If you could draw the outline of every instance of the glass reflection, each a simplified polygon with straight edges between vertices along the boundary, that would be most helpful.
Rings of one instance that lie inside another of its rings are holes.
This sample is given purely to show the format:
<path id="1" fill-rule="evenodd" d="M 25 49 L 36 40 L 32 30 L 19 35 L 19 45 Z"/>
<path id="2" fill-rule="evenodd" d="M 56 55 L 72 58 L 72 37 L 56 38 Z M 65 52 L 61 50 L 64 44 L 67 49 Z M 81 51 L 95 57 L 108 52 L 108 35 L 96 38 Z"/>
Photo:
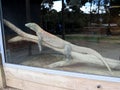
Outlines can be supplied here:
<path id="1" fill-rule="evenodd" d="M 2 0 L 3 11 L 3 15 L 4 19 L 5 19 L 11 23 L 16 26 L 22 31 L 26 33 L 25 37 L 29 34 L 35 36 L 34 40 L 32 36 L 25 38 L 23 38 L 23 36 L 18 34 L 18 33 L 7 25 L 4 25 L 5 38 L 6 50 L 6 62 L 9 63 L 18 64 L 37 67 L 47 68 L 61 70 L 74 72 L 78 72 L 94 74 L 120 77 L 120 69 L 119 65 L 120 53 L 120 41 L 119 43 L 120 37 L 119 38 L 120 32 L 120 22 L 119 24 L 120 18 L 119 14 L 120 12 L 120 6 L 113 7 L 108 0 L 58 0 L 54 1 L 50 0 L 37 1 L 30 0 L 29 5 L 30 6 L 26 8 L 26 3 L 23 1 L 18 1 L 14 0 L 14 2 L 11 2 L 7 0 Z M 114 75 L 111 75 L 111 74 L 104 64 L 99 59 L 101 58 L 95 57 L 95 56 L 93 52 L 91 50 L 91 53 L 85 53 L 90 51 L 90 50 L 81 48 L 82 49 L 75 48 L 80 46 L 90 48 L 95 50 L 104 58 L 111 68 Z M 33 22 L 40 26 L 44 31 L 45 33 L 42 35 L 46 38 L 40 37 L 40 33 L 30 29 L 25 26 L 25 24 L 29 22 Z M 48 67 L 48 65 L 61 61 L 64 62 L 68 60 L 69 63 L 69 61 L 74 61 L 78 62 L 71 65 L 69 65 L 58 67 Z M 64 41 L 61 39 L 64 34 L 65 38 L 65 42 L 67 42 L 67 45 L 63 43 L 62 44 L 60 43 Z M 28 17 L 27 10 L 30 10 L 29 16 Z M 42 48 L 41 52 L 39 51 L 40 47 L 42 47 Z M 10 42 L 13 40 L 17 40 L 18 41 Z M 27 17 L 31 18 L 29 19 L 29 21 Z M 22 36 L 20 37 L 15 37 L 17 36 Z M 63 45 L 62 50 L 61 49 L 61 45 L 62 47 Z M 31 54 L 28 53 L 31 51 Z M 54 36 L 54 38 L 50 37 Z M 74 46 L 74 48 L 72 47 L 70 46 Z M 60 50 L 58 49 L 60 46 Z M 56 48 L 57 46 L 57 49 L 53 49 Z M 78 59 L 79 61 L 76 60 Z"/>

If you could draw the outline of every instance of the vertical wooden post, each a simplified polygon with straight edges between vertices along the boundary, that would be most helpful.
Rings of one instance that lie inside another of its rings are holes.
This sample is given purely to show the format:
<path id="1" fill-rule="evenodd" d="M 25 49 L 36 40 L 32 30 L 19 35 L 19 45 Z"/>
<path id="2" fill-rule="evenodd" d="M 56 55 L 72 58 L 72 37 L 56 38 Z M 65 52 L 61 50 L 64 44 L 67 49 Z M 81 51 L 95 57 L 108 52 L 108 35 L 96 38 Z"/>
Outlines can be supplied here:
<path id="1" fill-rule="evenodd" d="M 0 88 L 4 88 L 6 86 L 5 81 L 6 83 L 5 78 L 3 67 L 2 63 L 1 54 L 0 55 Z"/>

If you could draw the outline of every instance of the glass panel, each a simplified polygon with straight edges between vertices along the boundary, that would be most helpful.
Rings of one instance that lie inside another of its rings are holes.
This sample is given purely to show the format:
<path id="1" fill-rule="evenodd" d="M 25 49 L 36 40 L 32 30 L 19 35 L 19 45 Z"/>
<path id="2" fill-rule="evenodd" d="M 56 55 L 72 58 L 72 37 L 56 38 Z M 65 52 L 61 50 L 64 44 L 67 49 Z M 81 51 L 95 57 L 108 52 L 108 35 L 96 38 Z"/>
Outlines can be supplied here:
<path id="1" fill-rule="evenodd" d="M 114 6 L 109 5 L 115 4 L 107 0 L 54 0 L 56 1 L 50 0 L 11 0 L 13 1 L 7 0 L 2 0 L 2 4 L 4 23 L 5 40 L 6 48 L 6 62 L 8 63 L 24 65 L 35 67 L 47 68 L 68 71 L 73 72 L 77 72 L 93 74 L 120 77 L 120 5 Z"/>

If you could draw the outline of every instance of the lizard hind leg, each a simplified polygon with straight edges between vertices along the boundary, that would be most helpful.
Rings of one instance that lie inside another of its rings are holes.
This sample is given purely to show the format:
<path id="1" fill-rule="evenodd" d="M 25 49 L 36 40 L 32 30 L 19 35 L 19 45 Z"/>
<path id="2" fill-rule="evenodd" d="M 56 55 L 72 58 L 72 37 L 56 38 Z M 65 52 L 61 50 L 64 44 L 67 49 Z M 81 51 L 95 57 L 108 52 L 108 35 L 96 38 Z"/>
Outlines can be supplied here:
<path id="1" fill-rule="evenodd" d="M 65 44 L 64 48 L 64 52 L 65 58 L 64 60 L 60 61 L 47 65 L 47 67 L 51 68 L 61 66 L 65 66 L 73 64 L 72 63 L 71 59 L 72 61 L 71 52 L 72 48 L 71 47 L 69 44 Z"/>
<path id="2" fill-rule="evenodd" d="M 69 44 L 65 44 L 64 49 L 65 60 L 68 61 L 72 60 L 71 53 L 72 48 L 71 47 Z"/>

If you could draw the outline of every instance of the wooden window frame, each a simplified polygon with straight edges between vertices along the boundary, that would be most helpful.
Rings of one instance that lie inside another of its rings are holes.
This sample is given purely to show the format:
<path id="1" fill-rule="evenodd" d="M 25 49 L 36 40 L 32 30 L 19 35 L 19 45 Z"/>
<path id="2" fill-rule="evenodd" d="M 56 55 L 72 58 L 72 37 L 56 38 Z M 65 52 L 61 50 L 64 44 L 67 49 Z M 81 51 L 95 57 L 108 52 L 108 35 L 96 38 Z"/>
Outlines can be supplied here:
<path id="1" fill-rule="evenodd" d="M 115 77 L 103 76 L 97 75 L 85 74 L 72 72 L 64 71 L 55 70 L 40 68 L 27 66 L 12 64 L 5 62 L 5 56 L 4 39 L 4 33 L 2 32 L 4 28 L 3 29 L 2 15 L 2 11 L 0 11 L 0 18 L 1 16 L 0 25 L 0 52 L 2 56 L 2 62 L 5 74 L 6 81 L 6 85 L 12 87 L 19 88 L 17 89 L 30 90 L 40 90 L 38 89 L 45 90 L 72 90 L 70 89 L 75 90 L 97 90 L 101 88 L 103 89 L 101 90 L 120 90 L 120 78 Z"/>

